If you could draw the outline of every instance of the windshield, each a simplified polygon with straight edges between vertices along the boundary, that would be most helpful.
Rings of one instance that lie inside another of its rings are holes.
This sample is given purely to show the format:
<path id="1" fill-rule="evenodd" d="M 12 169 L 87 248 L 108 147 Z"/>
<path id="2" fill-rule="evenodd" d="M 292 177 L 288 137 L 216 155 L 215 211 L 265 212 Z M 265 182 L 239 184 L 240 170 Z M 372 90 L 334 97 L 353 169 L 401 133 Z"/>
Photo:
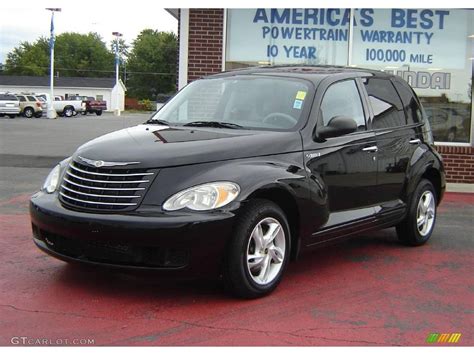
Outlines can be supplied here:
<path id="1" fill-rule="evenodd" d="M 289 130 L 293 128 L 300 122 L 309 86 L 306 81 L 295 79 L 254 76 L 245 75 L 225 78 L 205 79 L 193 82 L 180 92 L 174 98 L 152 117 L 152 121 L 167 123 L 171 125 L 192 125 L 197 123 L 201 126 L 207 126 L 226 128 L 236 128 L 280 130 Z M 215 123 L 223 123 L 226 125 L 219 125 Z"/>

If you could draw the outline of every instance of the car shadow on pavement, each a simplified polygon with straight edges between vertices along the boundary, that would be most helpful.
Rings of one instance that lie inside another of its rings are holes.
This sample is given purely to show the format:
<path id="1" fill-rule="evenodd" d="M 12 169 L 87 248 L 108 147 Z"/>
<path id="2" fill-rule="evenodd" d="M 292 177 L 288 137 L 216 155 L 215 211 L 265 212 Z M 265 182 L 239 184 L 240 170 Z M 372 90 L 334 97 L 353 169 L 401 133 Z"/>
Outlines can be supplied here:
<path id="1" fill-rule="evenodd" d="M 65 264 L 55 281 L 70 289 L 78 289 L 89 294 L 114 298 L 134 298 L 151 301 L 176 300 L 176 299 L 209 302 L 209 300 L 228 300 L 233 298 L 225 292 L 222 281 L 209 279 L 198 279 L 188 280 L 174 279 L 157 275 L 152 272 L 126 271 L 78 264 Z M 391 260 L 390 251 L 405 248 L 397 242 L 394 231 L 388 230 L 354 237 L 304 254 L 295 262 L 290 262 L 283 283 L 290 283 L 297 282 L 301 275 L 314 274 L 323 274 L 346 263 L 361 263 L 383 258 L 384 263 Z M 277 291 L 285 286 L 281 285 Z"/>

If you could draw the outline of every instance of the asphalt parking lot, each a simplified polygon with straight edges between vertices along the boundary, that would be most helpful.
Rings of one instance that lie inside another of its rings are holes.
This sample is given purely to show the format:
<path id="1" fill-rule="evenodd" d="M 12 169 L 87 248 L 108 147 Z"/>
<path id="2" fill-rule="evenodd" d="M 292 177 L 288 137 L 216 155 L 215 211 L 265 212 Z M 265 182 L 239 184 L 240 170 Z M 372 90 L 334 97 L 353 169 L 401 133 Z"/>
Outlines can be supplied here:
<path id="1" fill-rule="evenodd" d="M 421 247 L 406 247 L 398 244 L 394 229 L 368 234 L 304 255 L 296 262 L 291 264 L 279 288 L 267 298 L 248 301 L 236 300 L 225 294 L 219 284 L 210 282 L 176 282 L 158 279 L 151 276 L 68 265 L 43 254 L 33 245 L 28 212 L 28 197 L 37 190 L 54 164 L 72 153 L 77 146 L 96 136 L 145 121 L 148 115 L 133 114 L 118 118 L 110 115 L 81 117 L 54 120 L 40 119 L 0 119 L 0 286 L 0 345 L 11 345 L 13 337 L 27 337 L 31 339 L 46 339 L 56 345 L 58 340 L 93 339 L 95 345 L 338 345 L 427 345 L 426 339 L 430 333 L 462 333 L 458 345 L 474 346 L 474 277 L 473 238 L 474 194 L 447 193 L 445 199 L 439 208 L 436 228 L 429 243 Z"/>

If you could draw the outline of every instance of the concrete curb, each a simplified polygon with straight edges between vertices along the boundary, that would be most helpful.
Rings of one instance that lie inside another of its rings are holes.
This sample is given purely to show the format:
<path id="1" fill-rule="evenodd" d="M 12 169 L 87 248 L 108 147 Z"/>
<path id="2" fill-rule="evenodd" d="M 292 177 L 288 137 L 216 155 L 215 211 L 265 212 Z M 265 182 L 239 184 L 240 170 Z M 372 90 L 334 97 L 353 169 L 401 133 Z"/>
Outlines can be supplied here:
<path id="1" fill-rule="evenodd" d="M 467 193 L 474 193 L 474 184 L 454 183 L 447 183 L 446 191 L 448 192 Z"/>

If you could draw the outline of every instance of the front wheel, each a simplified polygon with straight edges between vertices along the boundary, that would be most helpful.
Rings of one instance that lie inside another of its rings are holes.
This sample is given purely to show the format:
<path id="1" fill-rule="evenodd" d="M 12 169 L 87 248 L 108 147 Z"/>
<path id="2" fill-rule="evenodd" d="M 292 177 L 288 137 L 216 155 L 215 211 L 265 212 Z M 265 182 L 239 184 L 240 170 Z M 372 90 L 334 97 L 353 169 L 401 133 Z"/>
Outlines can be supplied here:
<path id="1" fill-rule="evenodd" d="M 96 115 L 99 116 L 103 115 L 102 114 L 102 110 L 98 110 L 97 112 L 96 110 Z"/>
<path id="2" fill-rule="evenodd" d="M 425 244 L 429 239 L 434 229 L 436 218 L 436 194 L 433 185 L 429 180 L 425 179 L 421 180 L 413 194 L 413 196 L 408 209 L 408 213 L 405 219 L 398 225 L 396 227 L 398 238 L 404 244 L 415 246 Z"/>
<path id="3" fill-rule="evenodd" d="M 288 262 L 290 250 L 290 232 L 286 216 L 280 208 L 271 201 L 263 200 L 252 200 L 238 218 L 234 234 L 228 249 L 224 267 L 224 281 L 227 288 L 234 295 L 244 298 L 254 298 L 263 296 L 273 291 L 278 285 Z"/>

